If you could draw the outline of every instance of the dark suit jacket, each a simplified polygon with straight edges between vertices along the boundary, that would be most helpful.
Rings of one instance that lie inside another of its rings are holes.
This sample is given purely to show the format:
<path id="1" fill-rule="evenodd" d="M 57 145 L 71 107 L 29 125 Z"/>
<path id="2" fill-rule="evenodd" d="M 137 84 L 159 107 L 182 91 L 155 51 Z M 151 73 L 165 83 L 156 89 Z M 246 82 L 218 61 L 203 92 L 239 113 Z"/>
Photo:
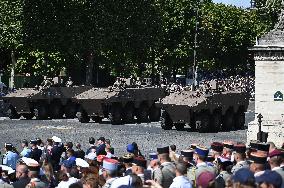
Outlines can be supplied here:
<path id="1" fill-rule="evenodd" d="M 30 178 L 26 177 L 28 178 L 21 178 L 17 181 L 16 181 L 12 184 L 14 188 L 25 188 L 28 183 L 30 182 Z"/>

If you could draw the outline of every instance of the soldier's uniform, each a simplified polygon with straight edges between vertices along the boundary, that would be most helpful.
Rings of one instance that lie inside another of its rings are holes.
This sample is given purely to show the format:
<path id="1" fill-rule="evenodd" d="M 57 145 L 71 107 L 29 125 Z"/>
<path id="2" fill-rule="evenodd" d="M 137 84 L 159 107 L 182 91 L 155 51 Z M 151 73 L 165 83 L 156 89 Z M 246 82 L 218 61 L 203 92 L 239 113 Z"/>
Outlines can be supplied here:
<path id="1" fill-rule="evenodd" d="M 176 175 L 175 170 L 175 165 L 171 162 L 163 162 L 158 169 L 155 170 L 153 176 L 154 176 L 154 180 L 160 184 L 163 188 L 169 188 L 173 181 Z M 169 147 L 166 147 L 162 148 L 157 148 L 157 152 L 160 154 L 165 154 L 163 153 L 169 154 Z"/>
<path id="2" fill-rule="evenodd" d="M 208 166 L 206 162 L 203 162 L 196 164 L 196 166 L 190 167 L 188 170 L 187 175 L 189 180 L 191 180 L 196 186 L 196 181 L 199 175 L 203 172 L 208 171 L 215 175 L 217 174 L 216 168 L 215 168 L 212 166 Z M 195 153 L 201 156 L 207 157 L 209 152 L 210 151 L 206 148 L 202 148 L 198 146 L 197 146 L 195 150 Z"/>
<path id="3" fill-rule="evenodd" d="M 249 163 L 247 161 L 243 160 L 244 161 L 239 161 L 232 167 L 231 171 L 234 175 L 236 171 L 242 168 L 249 168 Z M 243 144 L 236 144 L 238 145 L 234 145 L 234 152 L 238 153 L 245 156 L 246 148 L 247 147 Z"/>

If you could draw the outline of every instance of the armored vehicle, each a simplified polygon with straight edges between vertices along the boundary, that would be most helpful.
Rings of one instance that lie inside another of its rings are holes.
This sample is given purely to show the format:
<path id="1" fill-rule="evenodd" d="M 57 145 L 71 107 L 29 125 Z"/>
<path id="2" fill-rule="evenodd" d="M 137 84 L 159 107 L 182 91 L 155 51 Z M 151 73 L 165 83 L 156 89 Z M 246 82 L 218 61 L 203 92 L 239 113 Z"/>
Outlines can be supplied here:
<path id="1" fill-rule="evenodd" d="M 183 130 L 186 124 L 190 126 L 193 131 L 206 132 L 210 132 L 227 131 L 233 129 L 240 129 L 244 128 L 245 120 L 245 113 L 247 109 L 249 102 L 249 94 L 245 92 L 237 91 L 239 90 L 229 91 L 216 91 L 207 93 L 203 93 L 199 91 L 184 91 L 175 92 L 171 93 L 160 102 L 156 105 L 162 108 L 161 123 L 161 127 L 165 130 L 170 130 L 173 126 L 178 130 Z"/>
<path id="2" fill-rule="evenodd" d="M 96 122 L 101 122 L 104 117 L 109 118 L 112 124 L 133 123 L 135 115 L 139 123 L 140 122 L 159 121 L 160 115 L 160 109 L 154 103 L 165 96 L 165 90 L 162 88 L 147 86 L 144 87 L 140 86 L 141 87 L 119 88 L 94 88 L 78 95 L 73 100 L 79 104 L 80 104 L 80 112 L 77 113 L 77 116 L 80 122 L 85 123 L 90 121 L 90 118 Z"/>
<path id="3" fill-rule="evenodd" d="M 62 118 L 65 113 L 66 118 L 74 118 L 76 114 L 77 110 L 77 105 L 72 102 L 71 98 L 80 93 L 92 88 L 91 86 L 85 86 L 63 87 L 50 87 L 42 88 L 38 89 L 32 88 L 22 88 L 10 93 L 3 97 L 4 101 L 9 104 L 8 116 L 12 119 L 18 119 L 21 115 L 27 119 L 32 119 L 35 115 L 37 119 L 45 119 L 49 118 L 49 117 L 53 119 Z"/>

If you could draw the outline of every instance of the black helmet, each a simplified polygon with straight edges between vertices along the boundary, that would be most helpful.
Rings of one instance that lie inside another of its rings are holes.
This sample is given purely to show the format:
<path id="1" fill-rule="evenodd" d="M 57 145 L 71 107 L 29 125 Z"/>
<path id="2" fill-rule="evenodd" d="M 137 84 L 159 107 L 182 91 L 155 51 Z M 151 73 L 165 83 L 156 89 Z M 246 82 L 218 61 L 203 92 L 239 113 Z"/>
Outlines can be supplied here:
<path id="1" fill-rule="evenodd" d="M 93 137 L 89 137 L 89 143 L 91 144 L 95 144 L 95 139 Z"/>

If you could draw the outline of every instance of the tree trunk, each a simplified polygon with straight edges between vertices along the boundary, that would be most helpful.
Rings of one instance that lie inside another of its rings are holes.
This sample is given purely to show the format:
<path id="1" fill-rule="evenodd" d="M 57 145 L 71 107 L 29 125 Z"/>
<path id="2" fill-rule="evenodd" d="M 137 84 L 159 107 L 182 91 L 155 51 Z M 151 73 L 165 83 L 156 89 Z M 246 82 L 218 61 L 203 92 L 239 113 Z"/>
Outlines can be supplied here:
<path id="1" fill-rule="evenodd" d="M 86 85 L 92 85 L 93 76 L 93 72 L 94 64 L 93 65 L 94 56 L 93 52 L 89 52 L 86 58 Z"/>
<path id="2" fill-rule="evenodd" d="M 15 73 L 15 67 L 17 62 L 15 54 L 15 53 L 12 49 L 11 54 L 11 56 L 12 64 L 10 78 L 9 86 L 11 89 L 15 87 L 14 79 Z"/>

